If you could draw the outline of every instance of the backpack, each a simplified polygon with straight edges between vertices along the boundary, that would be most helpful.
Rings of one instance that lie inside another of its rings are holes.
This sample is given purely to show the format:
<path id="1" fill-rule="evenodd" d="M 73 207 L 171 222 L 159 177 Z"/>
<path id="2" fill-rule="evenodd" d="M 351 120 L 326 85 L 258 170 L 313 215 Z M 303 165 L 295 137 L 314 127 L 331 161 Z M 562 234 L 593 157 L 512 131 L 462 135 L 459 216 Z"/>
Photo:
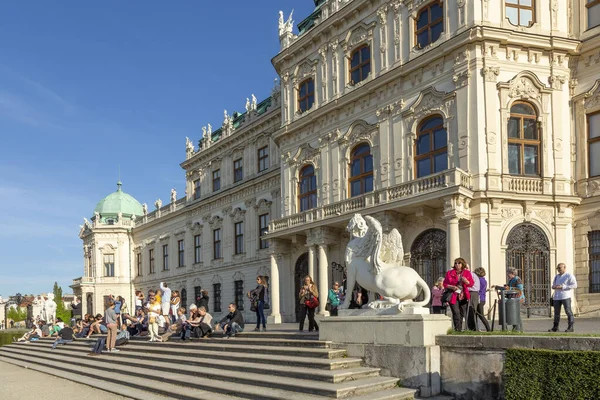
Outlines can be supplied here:
<path id="1" fill-rule="evenodd" d="M 269 287 L 265 287 L 264 298 L 264 309 L 270 309 Z"/>
<path id="2" fill-rule="evenodd" d="M 126 330 L 121 330 L 123 331 L 119 331 L 116 337 L 115 347 L 116 346 L 121 346 L 127 344 L 130 338 L 130 333 Z"/>
<path id="3" fill-rule="evenodd" d="M 102 352 L 104 350 L 106 343 L 106 338 L 103 337 L 98 339 L 97 340 L 91 348 L 91 352 L 94 353 L 98 354 Z"/>

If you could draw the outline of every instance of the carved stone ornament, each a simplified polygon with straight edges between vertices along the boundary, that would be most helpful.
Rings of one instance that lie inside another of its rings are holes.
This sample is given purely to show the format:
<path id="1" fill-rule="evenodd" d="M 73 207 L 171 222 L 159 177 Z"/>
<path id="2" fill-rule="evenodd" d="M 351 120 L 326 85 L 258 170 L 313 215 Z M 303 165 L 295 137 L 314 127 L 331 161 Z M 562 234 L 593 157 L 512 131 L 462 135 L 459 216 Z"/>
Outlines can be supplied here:
<path id="1" fill-rule="evenodd" d="M 549 82 L 552 88 L 558 90 L 562 90 L 563 85 L 566 81 L 566 77 L 561 75 L 551 75 L 549 78 Z"/>
<path id="2" fill-rule="evenodd" d="M 272 202 L 265 199 L 260 199 L 255 206 L 254 206 L 258 213 L 261 214 L 270 212 L 271 208 Z"/>
<path id="3" fill-rule="evenodd" d="M 484 76 L 484 80 L 487 82 L 496 82 L 500 72 L 499 67 L 485 67 L 483 68 L 482 69 L 482 75 Z"/>
<path id="4" fill-rule="evenodd" d="M 593 109 L 600 106 L 600 79 L 594 83 L 592 88 L 584 94 L 584 107 L 586 110 Z"/>
<path id="5" fill-rule="evenodd" d="M 372 141 L 373 137 L 377 132 L 377 125 L 370 124 L 363 120 L 357 120 L 351 124 L 346 133 L 342 135 L 338 141 L 339 145 L 348 144 L 353 144 L 359 141 L 363 140 L 367 140 Z"/>
<path id="6" fill-rule="evenodd" d="M 426 116 L 437 112 L 441 112 L 446 120 L 454 118 L 453 108 L 455 103 L 455 93 L 453 92 L 449 93 L 437 91 L 432 85 L 421 92 L 418 97 L 402 114 L 408 128 L 412 133 L 412 126 L 414 122 L 419 120 Z"/>
<path id="7" fill-rule="evenodd" d="M 520 77 L 511 81 L 508 96 L 512 98 L 519 98 L 526 99 L 531 98 L 536 99 L 541 101 L 541 96 L 540 91 L 538 87 L 530 78 L 526 77 Z"/>
<path id="8" fill-rule="evenodd" d="M 372 40 L 373 34 L 373 29 L 375 25 L 375 21 L 369 25 L 362 24 L 348 32 L 346 39 L 342 46 L 345 52 L 349 51 L 360 44 L 362 44 Z"/>
<path id="9" fill-rule="evenodd" d="M 282 160 L 291 166 L 296 165 L 303 165 L 308 163 L 312 163 L 318 168 L 320 161 L 320 153 L 318 148 L 316 149 L 312 147 L 307 143 L 306 143 L 299 147 L 296 153 L 292 156 L 289 152 L 282 155 Z"/>
<path id="10" fill-rule="evenodd" d="M 347 287 L 354 287 L 355 283 L 372 292 L 376 292 L 383 296 L 385 300 L 375 300 L 368 304 L 368 308 L 386 309 L 392 313 L 401 313 L 408 307 L 421 308 L 429 303 L 430 297 L 430 290 L 427 284 L 414 269 L 404 265 L 403 260 L 404 254 L 401 235 L 397 229 L 393 228 L 389 234 L 383 234 L 381 223 L 373 217 L 356 214 L 348 223 L 347 230 L 352 236 L 346 248 L 345 259 L 347 270 Z M 422 291 L 425 295 L 422 301 L 413 302 L 414 296 Z M 349 308 L 351 296 L 347 296 L 342 308 Z M 425 309 L 419 313 L 427 314 L 429 310 Z M 407 306 L 403 305 L 406 300 Z"/>
<path id="11" fill-rule="evenodd" d="M 316 66 L 318 62 L 317 60 L 308 60 L 299 65 L 295 75 L 298 82 L 300 82 L 310 77 L 314 77 L 316 74 Z"/>
<path id="12" fill-rule="evenodd" d="M 247 211 L 240 208 L 241 207 L 237 207 L 229 214 L 233 222 L 239 222 L 243 220 L 246 212 Z"/>

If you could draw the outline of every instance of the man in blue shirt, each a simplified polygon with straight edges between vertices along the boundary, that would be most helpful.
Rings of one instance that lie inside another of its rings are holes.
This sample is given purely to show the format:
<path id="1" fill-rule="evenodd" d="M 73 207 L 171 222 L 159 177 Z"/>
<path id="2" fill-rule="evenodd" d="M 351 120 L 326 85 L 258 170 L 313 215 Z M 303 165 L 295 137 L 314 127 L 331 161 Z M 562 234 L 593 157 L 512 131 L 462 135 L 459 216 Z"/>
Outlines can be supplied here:
<path id="1" fill-rule="evenodd" d="M 574 332 L 574 317 L 571 308 L 571 301 L 573 290 L 577 288 L 577 282 L 575 277 L 566 271 L 566 266 L 563 262 L 557 265 L 557 274 L 554 278 L 552 285 L 552 289 L 554 289 L 553 301 L 554 313 L 554 321 L 553 326 L 548 332 L 557 332 L 558 330 L 560 319 L 561 306 L 564 307 L 565 313 L 567 314 L 568 326 L 565 332 Z"/>

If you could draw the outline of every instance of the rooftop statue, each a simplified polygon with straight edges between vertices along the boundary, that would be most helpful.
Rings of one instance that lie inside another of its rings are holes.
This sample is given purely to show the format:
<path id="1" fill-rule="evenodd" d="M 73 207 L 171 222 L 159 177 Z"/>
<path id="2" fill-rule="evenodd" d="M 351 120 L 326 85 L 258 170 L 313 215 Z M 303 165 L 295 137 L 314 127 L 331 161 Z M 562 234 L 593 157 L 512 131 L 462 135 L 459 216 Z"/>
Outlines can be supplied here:
<path id="1" fill-rule="evenodd" d="M 157 210 L 161 208 L 162 206 L 162 201 L 161 199 L 157 199 L 154 204 Z"/>
<path id="2" fill-rule="evenodd" d="M 207 130 L 206 126 L 203 126 L 202 129 L 202 137 L 203 139 L 207 137 Z"/>
<path id="3" fill-rule="evenodd" d="M 148 207 L 146 203 L 143 203 L 142 205 L 143 215 L 147 215 L 148 211 Z"/>
<path id="4" fill-rule="evenodd" d="M 247 112 L 250 112 L 252 108 L 251 103 L 249 98 L 247 98 L 246 101 L 245 107 Z"/>
<path id="5" fill-rule="evenodd" d="M 293 13 L 293 9 L 287 21 L 284 22 L 284 16 L 283 11 L 279 11 L 279 15 L 278 26 L 279 36 L 281 36 L 285 34 L 286 33 L 292 33 L 294 22 L 292 19 Z"/>
<path id="6" fill-rule="evenodd" d="M 252 100 L 251 107 L 251 111 L 252 110 L 256 111 L 257 109 L 257 99 L 253 93 L 251 96 Z"/>
<path id="7" fill-rule="evenodd" d="M 210 136 L 212 135 L 212 125 L 209 123 L 207 126 L 207 135 Z"/>
<path id="8" fill-rule="evenodd" d="M 175 203 L 176 202 L 177 192 L 176 194 L 176 189 L 172 188 L 171 193 L 171 198 L 170 196 L 171 202 L 171 203 Z"/>
<path id="9" fill-rule="evenodd" d="M 368 308 L 386 308 L 397 307 L 399 312 L 403 311 L 404 306 L 409 305 L 416 307 L 426 306 L 430 300 L 430 290 L 427 284 L 414 269 L 403 265 L 402 259 L 404 255 L 400 233 L 395 228 L 387 235 L 383 234 L 381 224 L 375 218 L 368 216 L 363 217 L 359 214 L 355 214 L 348 224 L 347 229 L 350 233 L 351 239 L 347 246 L 345 257 L 347 268 L 347 288 L 353 288 L 356 283 L 368 290 L 380 294 L 385 300 L 376 300 L 368 304 Z M 348 308 L 352 296 L 347 296 L 342 308 Z M 422 292 L 424 292 L 424 300 L 419 302 L 412 302 Z"/>
<path id="10" fill-rule="evenodd" d="M 193 142 L 187 137 L 186 138 L 186 154 L 188 158 L 193 154 L 195 150 Z"/>

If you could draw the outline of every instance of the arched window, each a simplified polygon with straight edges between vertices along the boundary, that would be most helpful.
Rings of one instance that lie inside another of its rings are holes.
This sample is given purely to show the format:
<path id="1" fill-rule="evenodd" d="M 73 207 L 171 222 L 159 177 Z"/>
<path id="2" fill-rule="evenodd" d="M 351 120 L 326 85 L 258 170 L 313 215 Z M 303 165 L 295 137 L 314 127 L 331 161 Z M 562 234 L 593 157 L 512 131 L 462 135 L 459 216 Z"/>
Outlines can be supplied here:
<path id="1" fill-rule="evenodd" d="M 443 119 L 439 116 L 434 116 L 426 119 L 420 123 L 417 132 L 417 137 L 415 145 L 415 154 L 416 176 L 417 178 L 440 172 L 448 168 L 447 141 L 447 132 L 443 125 Z"/>
<path id="2" fill-rule="evenodd" d="M 540 175 L 540 136 L 537 124 L 537 114 L 534 108 L 531 104 L 524 102 L 515 102 L 510 109 L 510 118 L 508 122 L 508 155 L 509 173 L 515 175 Z"/>
<path id="3" fill-rule="evenodd" d="M 352 151 L 351 155 L 349 184 L 351 197 L 357 196 L 366 193 L 373 191 L 373 158 L 368 144 L 364 143 L 356 146 Z"/>
<path id="4" fill-rule="evenodd" d="M 441 1 L 434 1 L 419 10 L 415 24 L 415 42 L 417 48 L 423 48 L 432 43 L 438 40 L 443 30 L 443 7 Z"/>
<path id="5" fill-rule="evenodd" d="M 314 173 L 314 167 L 311 165 L 307 165 L 301 169 L 299 176 L 299 191 L 298 200 L 301 212 L 304 211 L 309 210 L 317 206 L 317 190 L 316 177 Z"/>
<path id="6" fill-rule="evenodd" d="M 533 25 L 535 21 L 534 20 L 535 0 L 505 0 L 505 7 L 506 17 L 512 25 L 519 26 L 524 26 L 529 27 Z"/>
<path id="7" fill-rule="evenodd" d="M 299 87 L 298 94 L 298 109 L 302 112 L 309 110 L 312 106 L 314 102 L 315 97 L 314 88 L 314 81 L 311 77 L 302 82 Z"/>
<path id="8" fill-rule="evenodd" d="M 368 45 L 364 45 L 354 50 L 351 54 L 350 61 L 350 83 L 355 84 L 360 82 L 367 78 L 371 70 L 370 65 L 370 48 Z"/>

